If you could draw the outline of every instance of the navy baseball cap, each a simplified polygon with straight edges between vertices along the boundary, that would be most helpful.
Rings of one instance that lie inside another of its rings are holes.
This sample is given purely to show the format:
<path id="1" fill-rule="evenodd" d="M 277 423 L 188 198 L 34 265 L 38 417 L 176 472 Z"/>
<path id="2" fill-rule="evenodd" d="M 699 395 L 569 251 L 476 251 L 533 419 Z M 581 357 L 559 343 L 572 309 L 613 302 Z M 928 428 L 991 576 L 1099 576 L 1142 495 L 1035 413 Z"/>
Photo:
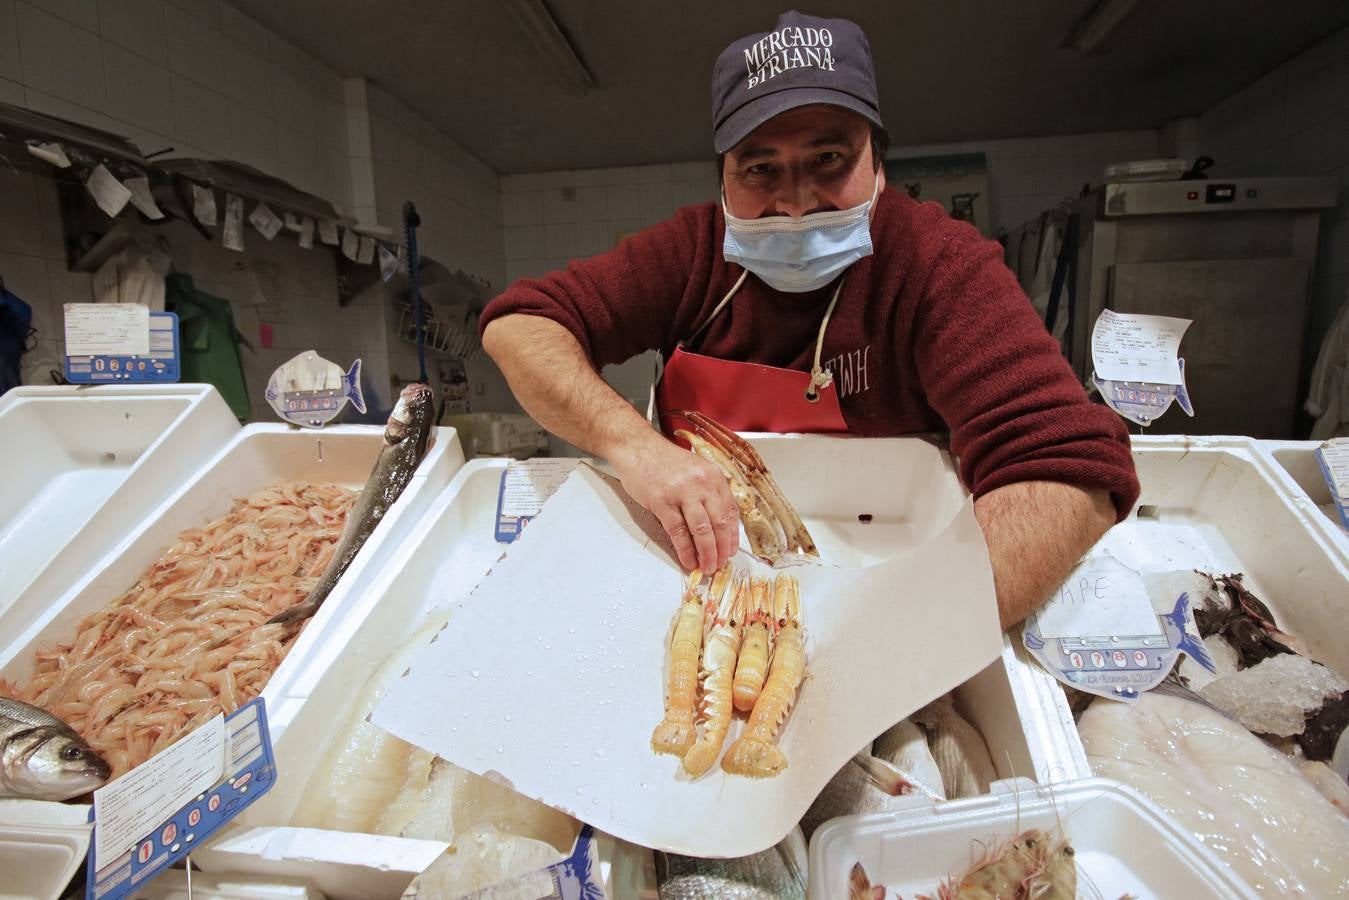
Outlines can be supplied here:
<path id="1" fill-rule="evenodd" d="M 781 15 L 772 31 L 750 35 L 733 42 L 718 56 L 712 78 L 714 147 L 718 154 L 726 153 L 767 120 L 790 109 L 811 104 L 828 104 L 854 111 L 882 129 L 871 49 L 863 31 L 851 20 L 818 18 L 790 11 Z"/>

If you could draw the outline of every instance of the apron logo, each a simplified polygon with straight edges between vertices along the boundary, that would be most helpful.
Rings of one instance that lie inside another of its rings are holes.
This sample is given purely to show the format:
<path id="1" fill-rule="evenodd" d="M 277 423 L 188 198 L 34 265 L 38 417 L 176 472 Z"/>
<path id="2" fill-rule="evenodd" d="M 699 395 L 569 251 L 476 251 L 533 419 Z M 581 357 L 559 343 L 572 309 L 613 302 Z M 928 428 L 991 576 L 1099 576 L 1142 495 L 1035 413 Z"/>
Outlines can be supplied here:
<path id="1" fill-rule="evenodd" d="M 840 400 L 870 389 L 868 367 L 870 344 L 862 348 L 844 353 L 834 357 L 824 363 L 824 367 L 834 375 L 834 382 L 838 390 Z"/>
<path id="2" fill-rule="evenodd" d="M 746 89 L 753 89 L 782 73 L 797 68 L 812 67 L 831 72 L 836 70 L 831 52 L 834 37 L 828 28 L 785 27 L 768 34 L 743 52 L 748 76 Z"/>

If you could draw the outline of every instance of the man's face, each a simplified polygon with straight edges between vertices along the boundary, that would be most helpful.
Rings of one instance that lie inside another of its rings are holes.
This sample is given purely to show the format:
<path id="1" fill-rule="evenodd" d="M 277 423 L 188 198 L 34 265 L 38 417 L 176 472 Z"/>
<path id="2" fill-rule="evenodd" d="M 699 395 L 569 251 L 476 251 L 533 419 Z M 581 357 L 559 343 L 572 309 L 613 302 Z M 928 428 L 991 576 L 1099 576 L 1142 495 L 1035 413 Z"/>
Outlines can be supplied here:
<path id="1" fill-rule="evenodd" d="M 870 143 L 871 123 L 854 112 L 827 105 L 812 105 L 789 110 L 765 122 L 725 155 L 722 181 L 727 210 L 739 219 L 781 215 L 800 217 L 813 212 L 847 209 L 871 199 L 877 176 Z M 879 175 L 884 188 L 884 174 Z"/>

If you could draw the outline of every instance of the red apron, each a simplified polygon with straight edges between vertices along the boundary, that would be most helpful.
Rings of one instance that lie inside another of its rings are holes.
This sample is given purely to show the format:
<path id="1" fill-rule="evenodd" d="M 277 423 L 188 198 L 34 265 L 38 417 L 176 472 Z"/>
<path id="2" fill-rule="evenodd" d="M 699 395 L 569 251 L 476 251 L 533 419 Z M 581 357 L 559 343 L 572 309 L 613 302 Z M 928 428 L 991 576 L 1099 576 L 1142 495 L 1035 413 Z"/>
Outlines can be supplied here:
<path id="1" fill-rule="evenodd" d="M 819 364 L 824 334 L 842 288 L 842 281 L 836 289 L 820 326 L 812 372 L 720 359 L 684 350 L 682 342 L 671 355 L 655 388 L 655 405 L 662 431 L 670 437 L 679 424 L 671 421 L 671 411 L 698 410 L 735 432 L 812 433 L 844 433 L 848 431 L 830 373 Z M 746 271 L 690 339 L 695 340 L 728 303 L 745 279 Z"/>

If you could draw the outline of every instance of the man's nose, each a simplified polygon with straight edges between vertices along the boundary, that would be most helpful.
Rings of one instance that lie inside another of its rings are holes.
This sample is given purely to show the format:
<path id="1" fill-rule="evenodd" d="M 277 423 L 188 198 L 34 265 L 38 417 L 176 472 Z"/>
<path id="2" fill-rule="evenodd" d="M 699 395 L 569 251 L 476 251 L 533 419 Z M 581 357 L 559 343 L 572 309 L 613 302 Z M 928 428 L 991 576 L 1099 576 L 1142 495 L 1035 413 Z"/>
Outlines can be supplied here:
<path id="1" fill-rule="evenodd" d="M 821 203 L 809 179 L 796 177 L 787 179 L 776 194 L 774 200 L 774 215 L 785 215 L 798 218 L 821 209 Z"/>

